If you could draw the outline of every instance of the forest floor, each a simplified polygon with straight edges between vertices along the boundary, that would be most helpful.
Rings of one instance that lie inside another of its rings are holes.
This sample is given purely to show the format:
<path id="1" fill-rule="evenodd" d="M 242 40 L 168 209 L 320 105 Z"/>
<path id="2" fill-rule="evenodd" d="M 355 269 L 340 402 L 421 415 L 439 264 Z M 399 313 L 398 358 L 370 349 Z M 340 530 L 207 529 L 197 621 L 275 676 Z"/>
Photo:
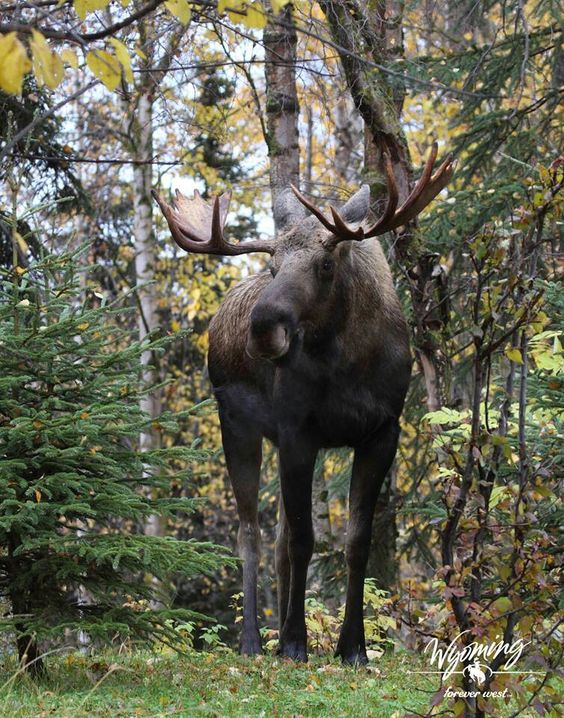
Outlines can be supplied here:
<path id="1" fill-rule="evenodd" d="M 90 656 L 74 653 L 63 656 L 49 656 L 46 661 L 48 676 L 38 682 L 18 672 L 14 659 L 0 660 L 0 718 L 222 718 L 403 718 L 407 716 L 427 715 L 438 687 L 438 676 L 416 673 L 430 669 L 423 656 L 401 651 L 372 660 L 368 668 L 343 667 L 338 659 L 311 656 L 308 664 L 298 664 L 269 655 L 254 659 L 241 657 L 231 651 L 193 652 L 187 655 L 137 650 L 120 654 L 106 653 Z M 508 703 L 500 700 L 491 705 L 488 714 L 500 718 L 515 715 L 516 702 L 512 699 Z M 433 715 L 460 713 L 458 702 L 445 697 L 433 710 Z M 529 705 L 519 714 L 521 718 L 532 718 L 540 714 L 554 716 L 560 713 L 535 710 Z M 551 687 L 552 693 L 557 695 L 562 683 Z"/>
<path id="2" fill-rule="evenodd" d="M 318 717 L 399 718 L 408 710 L 419 710 L 428 705 L 437 683 L 424 676 L 409 674 L 410 670 L 416 669 L 420 659 L 404 652 L 382 657 L 368 668 L 345 668 L 335 659 L 312 657 L 307 665 L 265 656 L 254 659 L 240 657 L 232 653 L 192 653 L 188 656 L 143 652 L 120 655 L 103 654 L 95 658 L 75 654 L 47 659 L 48 677 L 37 684 L 27 677 L 16 676 L 15 665 L 0 665 L 0 717 L 5 718 L 147 718 L 191 717 L 228 718 L 251 717 L 308 718 Z"/>

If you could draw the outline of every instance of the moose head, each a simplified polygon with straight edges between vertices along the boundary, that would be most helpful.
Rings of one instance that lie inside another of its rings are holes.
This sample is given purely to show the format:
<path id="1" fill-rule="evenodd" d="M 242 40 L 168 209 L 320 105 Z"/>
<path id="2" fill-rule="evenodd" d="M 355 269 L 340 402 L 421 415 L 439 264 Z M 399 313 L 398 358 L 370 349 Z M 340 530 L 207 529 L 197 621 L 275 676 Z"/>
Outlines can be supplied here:
<path id="1" fill-rule="evenodd" d="M 350 256 L 351 242 L 357 242 L 381 235 L 409 222 L 423 210 L 449 181 L 454 167 L 452 157 L 448 156 L 433 175 L 433 168 L 437 154 L 437 143 L 434 142 L 420 179 L 402 205 L 398 209 L 398 192 L 389 156 L 383 156 L 388 192 L 386 208 L 380 218 L 367 228 L 361 226 L 370 210 L 370 193 L 368 185 L 364 185 L 338 210 L 330 205 L 331 220 L 293 185 L 280 194 L 273 210 L 280 232 L 274 239 L 243 242 L 232 244 L 225 239 L 224 228 L 231 197 L 229 192 L 206 202 L 196 190 L 194 199 L 189 200 L 178 191 L 173 206 L 169 205 L 153 190 L 153 195 L 161 208 L 177 245 L 188 252 L 229 256 L 258 252 L 271 254 L 269 268 L 273 280 L 262 293 L 252 312 L 246 350 L 251 357 L 275 360 L 287 354 L 297 330 L 305 324 L 322 331 L 324 321 L 334 321 L 343 281 L 351 275 Z"/>

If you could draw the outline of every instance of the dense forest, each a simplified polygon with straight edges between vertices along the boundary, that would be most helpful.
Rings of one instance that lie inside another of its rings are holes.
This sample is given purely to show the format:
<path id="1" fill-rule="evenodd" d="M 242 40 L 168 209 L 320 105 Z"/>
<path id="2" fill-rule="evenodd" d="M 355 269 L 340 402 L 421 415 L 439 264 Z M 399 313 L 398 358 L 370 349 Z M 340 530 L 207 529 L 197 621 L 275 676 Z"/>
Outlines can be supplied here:
<path id="1" fill-rule="evenodd" d="M 216 256 L 183 251 L 174 241 L 151 190 L 168 202 L 175 190 L 209 199 L 232 192 L 224 230 L 231 243 L 262 243 L 283 230 L 279 205 L 291 183 L 328 216 L 367 183 L 370 193 L 371 223 L 386 211 L 391 175 L 400 206 L 417 185 L 430 151 L 455 171 L 428 207 L 378 238 L 386 257 L 409 328 L 412 368 L 396 459 L 377 500 L 364 596 L 366 632 L 371 668 L 344 668 L 339 703 L 329 696 L 331 674 L 298 685 L 282 672 L 290 695 L 324 693 L 324 702 L 247 709 L 207 706 L 202 687 L 194 707 L 157 708 L 165 715 L 347 715 L 347 691 L 386 697 L 393 689 L 378 683 L 378 664 L 414 687 L 414 699 L 385 700 L 367 716 L 557 716 L 563 609 L 559 587 L 564 369 L 562 350 L 562 87 L 564 79 L 561 14 L 557 3 L 485 0 L 342 0 L 314 2 L 269 0 L 0 0 L 0 663 L 6 671 L 5 715 L 40 715 L 19 693 L 32 680 L 39 698 L 60 670 L 84 670 L 86 657 L 113 673 L 122 652 L 158 674 L 152 656 L 172 649 L 183 654 L 184 685 L 204 668 L 201 651 L 216 659 L 219 685 L 259 664 L 235 656 L 242 613 L 241 565 L 237 557 L 237 512 L 223 452 L 219 420 L 206 363 L 210 321 L 237 282 L 270 268 L 263 255 Z M 329 667 L 343 613 L 347 572 L 345 552 L 352 451 L 346 448 L 321 451 L 315 463 L 312 502 L 315 552 L 309 569 L 306 608 L 311 663 Z M 275 655 L 278 638 L 275 556 L 280 487 L 276 447 L 265 440 L 259 499 L 262 546 L 258 590 L 259 619 L 265 653 Z M 281 670 L 275 662 L 249 690 L 273 696 L 266 675 Z M 455 666 L 437 653 L 457 643 Z M 120 715 L 161 715 L 154 711 L 125 707 Z"/>

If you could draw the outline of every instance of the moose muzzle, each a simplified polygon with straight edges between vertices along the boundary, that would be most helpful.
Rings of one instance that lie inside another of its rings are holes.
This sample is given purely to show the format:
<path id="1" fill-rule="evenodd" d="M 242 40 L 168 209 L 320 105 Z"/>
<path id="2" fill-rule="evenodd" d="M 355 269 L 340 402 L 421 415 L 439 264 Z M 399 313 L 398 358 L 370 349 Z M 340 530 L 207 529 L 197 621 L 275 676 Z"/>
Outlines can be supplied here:
<path id="1" fill-rule="evenodd" d="M 282 305 L 259 302 L 254 308 L 251 314 L 251 321 L 246 350 L 252 358 L 274 359 L 279 358 L 287 353 L 296 327 L 295 319 L 290 308 Z"/>

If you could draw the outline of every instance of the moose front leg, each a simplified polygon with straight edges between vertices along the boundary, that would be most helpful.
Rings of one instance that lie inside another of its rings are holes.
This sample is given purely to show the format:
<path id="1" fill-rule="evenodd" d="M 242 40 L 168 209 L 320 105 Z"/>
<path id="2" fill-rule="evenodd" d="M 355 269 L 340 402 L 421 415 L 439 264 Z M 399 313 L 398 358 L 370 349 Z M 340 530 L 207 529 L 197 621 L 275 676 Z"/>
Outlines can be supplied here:
<path id="1" fill-rule="evenodd" d="M 219 404 L 223 446 L 229 475 L 236 499 L 239 520 L 238 541 L 239 554 L 243 562 L 243 618 L 240 643 L 240 652 L 245 655 L 254 655 L 262 653 L 257 614 L 257 586 L 260 555 L 260 530 L 258 522 L 258 496 L 262 455 L 262 436 L 259 431 L 244 421 L 220 401 Z"/>
<path id="2" fill-rule="evenodd" d="M 280 493 L 279 517 L 275 547 L 275 559 L 277 582 L 278 616 L 279 632 L 281 633 L 286 618 L 289 600 L 290 582 L 290 567 L 288 543 L 289 536 L 287 519 L 284 510 L 284 502 Z"/>
<path id="3" fill-rule="evenodd" d="M 314 537 L 313 533 L 311 497 L 313 474 L 317 450 L 299 441 L 280 441 L 280 475 L 281 489 L 287 532 L 287 546 L 290 569 L 290 580 L 288 600 L 285 619 L 280 634 L 279 654 L 298 660 L 307 661 L 307 637 L 305 621 L 305 591 L 308 566 L 313 551 Z M 279 586 L 279 590 L 284 590 L 284 586 Z"/>
<path id="4" fill-rule="evenodd" d="M 346 545 L 346 559 L 348 571 L 348 580 L 345 615 L 335 655 L 340 656 L 345 663 L 358 664 L 366 664 L 368 660 L 366 653 L 363 613 L 363 596 L 365 573 L 370 550 L 372 522 L 376 503 L 382 484 L 395 456 L 399 432 L 398 422 L 394 420 L 385 424 L 371 441 L 355 449 L 349 500 L 349 518 Z"/>

